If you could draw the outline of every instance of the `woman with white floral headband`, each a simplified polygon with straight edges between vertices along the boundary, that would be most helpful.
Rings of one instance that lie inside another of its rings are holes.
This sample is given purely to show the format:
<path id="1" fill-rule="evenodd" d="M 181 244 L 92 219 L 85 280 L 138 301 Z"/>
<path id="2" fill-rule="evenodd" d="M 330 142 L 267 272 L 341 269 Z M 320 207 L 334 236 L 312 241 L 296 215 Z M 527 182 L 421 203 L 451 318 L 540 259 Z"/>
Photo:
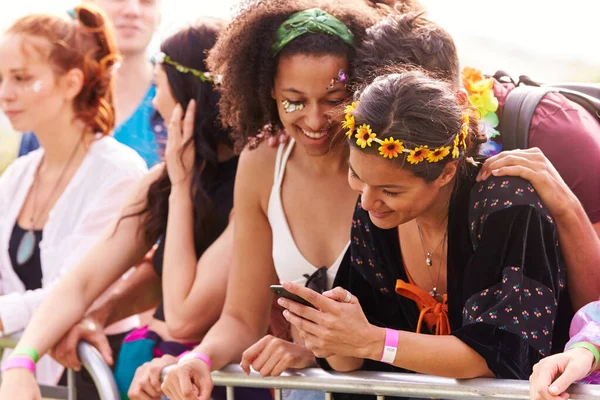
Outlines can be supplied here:
<path id="1" fill-rule="evenodd" d="M 446 83 L 434 80 L 420 71 L 400 71 L 379 77 L 361 93 L 358 101 L 347 107 L 345 126 L 350 143 L 349 184 L 360 196 L 354 213 L 349 262 L 341 264 L 335 284 L 340 286 L 322 295 L 293 283 L 284 283 L 284 287 L 315 305 L 313 309 L 285 299 L 278 300 L 285 309 L 284 316 L 298 328 L 308 347 L 318 357 L 326 357 L 333 369 L 343 371 L 362 369 L 369 370 L 410 371 L 456 378 L 492 377 L 526 379 L 536 361 L 565 345 L 551 341 L 564 279 L 563 263 L 558 248 L 558 239 L 553 221 L 530 184 L 521 178 L 491 177 L 480 183 L 476 183 L 479 162 L 473 159 L 478 151 L 476 118 L 458 102 L 455 94 Z"/>

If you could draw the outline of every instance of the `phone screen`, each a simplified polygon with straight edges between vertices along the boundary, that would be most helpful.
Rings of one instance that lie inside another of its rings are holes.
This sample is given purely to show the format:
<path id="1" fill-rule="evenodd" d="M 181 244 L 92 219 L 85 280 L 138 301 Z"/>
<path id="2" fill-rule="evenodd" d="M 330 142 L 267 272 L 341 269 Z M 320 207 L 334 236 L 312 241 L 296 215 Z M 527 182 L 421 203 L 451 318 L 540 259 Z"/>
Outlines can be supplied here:
<path id="1" fill-rule="evenodd" d="M 280 285 L 271 285 L 270 287 L 271 291 L 277 295 L 279 297 L 283 297 L 296 302 L 316 309 L 316 307 L 304 299 L 296 295 L 291 293 L 284 288 Z"/>

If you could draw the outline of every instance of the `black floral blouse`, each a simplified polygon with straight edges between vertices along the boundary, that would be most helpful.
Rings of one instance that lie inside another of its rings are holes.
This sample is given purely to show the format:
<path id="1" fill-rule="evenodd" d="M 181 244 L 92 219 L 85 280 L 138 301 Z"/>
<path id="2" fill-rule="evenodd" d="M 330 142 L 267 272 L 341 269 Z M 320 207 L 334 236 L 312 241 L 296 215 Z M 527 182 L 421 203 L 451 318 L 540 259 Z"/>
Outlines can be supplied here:
<path id="1" fill-rule="evenodd" d="M 487 362 L 489 369 L 500 379 L 527 379 L 535 363 L 544 356 L 562 350 L 568 339 L 569 324 L 573 314 L 565 286 L 563 262 L 559 250 L 557 233 L 552 219 L 531 185 L 523 179 L 491 177 L 482 183 L 467 181 L 456 191 L 449 210 L 448 254 L 447 263 L 448 315 L 452 334 L 478 352 Z M 344 287 L 357 296 L 367 317 L 375 325 L 414 332 L 419 318 L 419 310 L 414 302 L 397 294 L 395 288 L 397 279 L 408 281 L 402 262 L 397 229 L 383 230 L 373 225 L 367 212 L 363 210 L 359 199 L 354 213 L 350 251 L 339 269 L 335 285 Z M 363 370 L 402 371 L 398 368 L 371 360 L 365 360 Z"/>

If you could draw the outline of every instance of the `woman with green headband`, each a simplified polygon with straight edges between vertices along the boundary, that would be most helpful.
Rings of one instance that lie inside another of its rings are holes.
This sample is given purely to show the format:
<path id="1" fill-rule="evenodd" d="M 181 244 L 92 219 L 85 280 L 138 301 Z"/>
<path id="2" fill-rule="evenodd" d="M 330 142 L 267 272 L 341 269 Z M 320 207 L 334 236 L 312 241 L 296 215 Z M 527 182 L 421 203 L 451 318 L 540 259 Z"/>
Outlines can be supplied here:
<path id="1" fill-rule="evenodd" d="M 212 389 L 210 371 L 241 360 L 246 372 L 251 367 L 265 376 L 279 375 L 284 369 L 316 366 L 315 358 L 302 344 L 301 338 L 291 334 L 293 342 L 266 335 L 274 297 L 268 286 L 291 280 L 322 291 L 330 288 L 337 268 L 348 248 L 352 214 L 356 198 L 347 182 L 348 148 L 341 133 L 341 117 L 333 116 L 350 95 L 347 85 L 351 84 L 352 72 L 349 67 L 355 52 L 354 47 L 362 38 L 366 30 L 384 14 L 364 0 L 303 1 L 271 0 L 256 2 L 242 11 L 222 34 L 209 56 L 210 71 L 222 75 L 220 108 L 223 121 L 231 128 L 239 146 L 258 147 L 242 151 L 234 195 L 235 209 L 234 253 L 224 312 L 190 357 L 168 372 L 162 390 L 172 400 L 194 398 L 208 399 Z M 258 133 L 267 130 L 274 132 L 286 129 L 291 138 L 290 143 L 274 149 L 265 144 L 256 145 Z M 315 393 L 295 392 L 300 398 L 314 398 Z"/>

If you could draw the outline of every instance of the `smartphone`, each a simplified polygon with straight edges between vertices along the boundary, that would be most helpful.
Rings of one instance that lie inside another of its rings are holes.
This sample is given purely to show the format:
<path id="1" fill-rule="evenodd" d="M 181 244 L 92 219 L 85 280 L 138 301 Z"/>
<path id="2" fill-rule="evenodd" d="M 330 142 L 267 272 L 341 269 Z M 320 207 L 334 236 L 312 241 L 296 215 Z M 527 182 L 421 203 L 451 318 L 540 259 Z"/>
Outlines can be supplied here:
<path id="1" fill-rule="evenodd" d="M 316 307 L 309 302 L 302 298 L 288 291 L 280 285 L 271 285 L 269 289 L 279 297 L 283 297 L 296 302 L 302 304 L 306 306 L 311 307 L 316 309 Z"/>

